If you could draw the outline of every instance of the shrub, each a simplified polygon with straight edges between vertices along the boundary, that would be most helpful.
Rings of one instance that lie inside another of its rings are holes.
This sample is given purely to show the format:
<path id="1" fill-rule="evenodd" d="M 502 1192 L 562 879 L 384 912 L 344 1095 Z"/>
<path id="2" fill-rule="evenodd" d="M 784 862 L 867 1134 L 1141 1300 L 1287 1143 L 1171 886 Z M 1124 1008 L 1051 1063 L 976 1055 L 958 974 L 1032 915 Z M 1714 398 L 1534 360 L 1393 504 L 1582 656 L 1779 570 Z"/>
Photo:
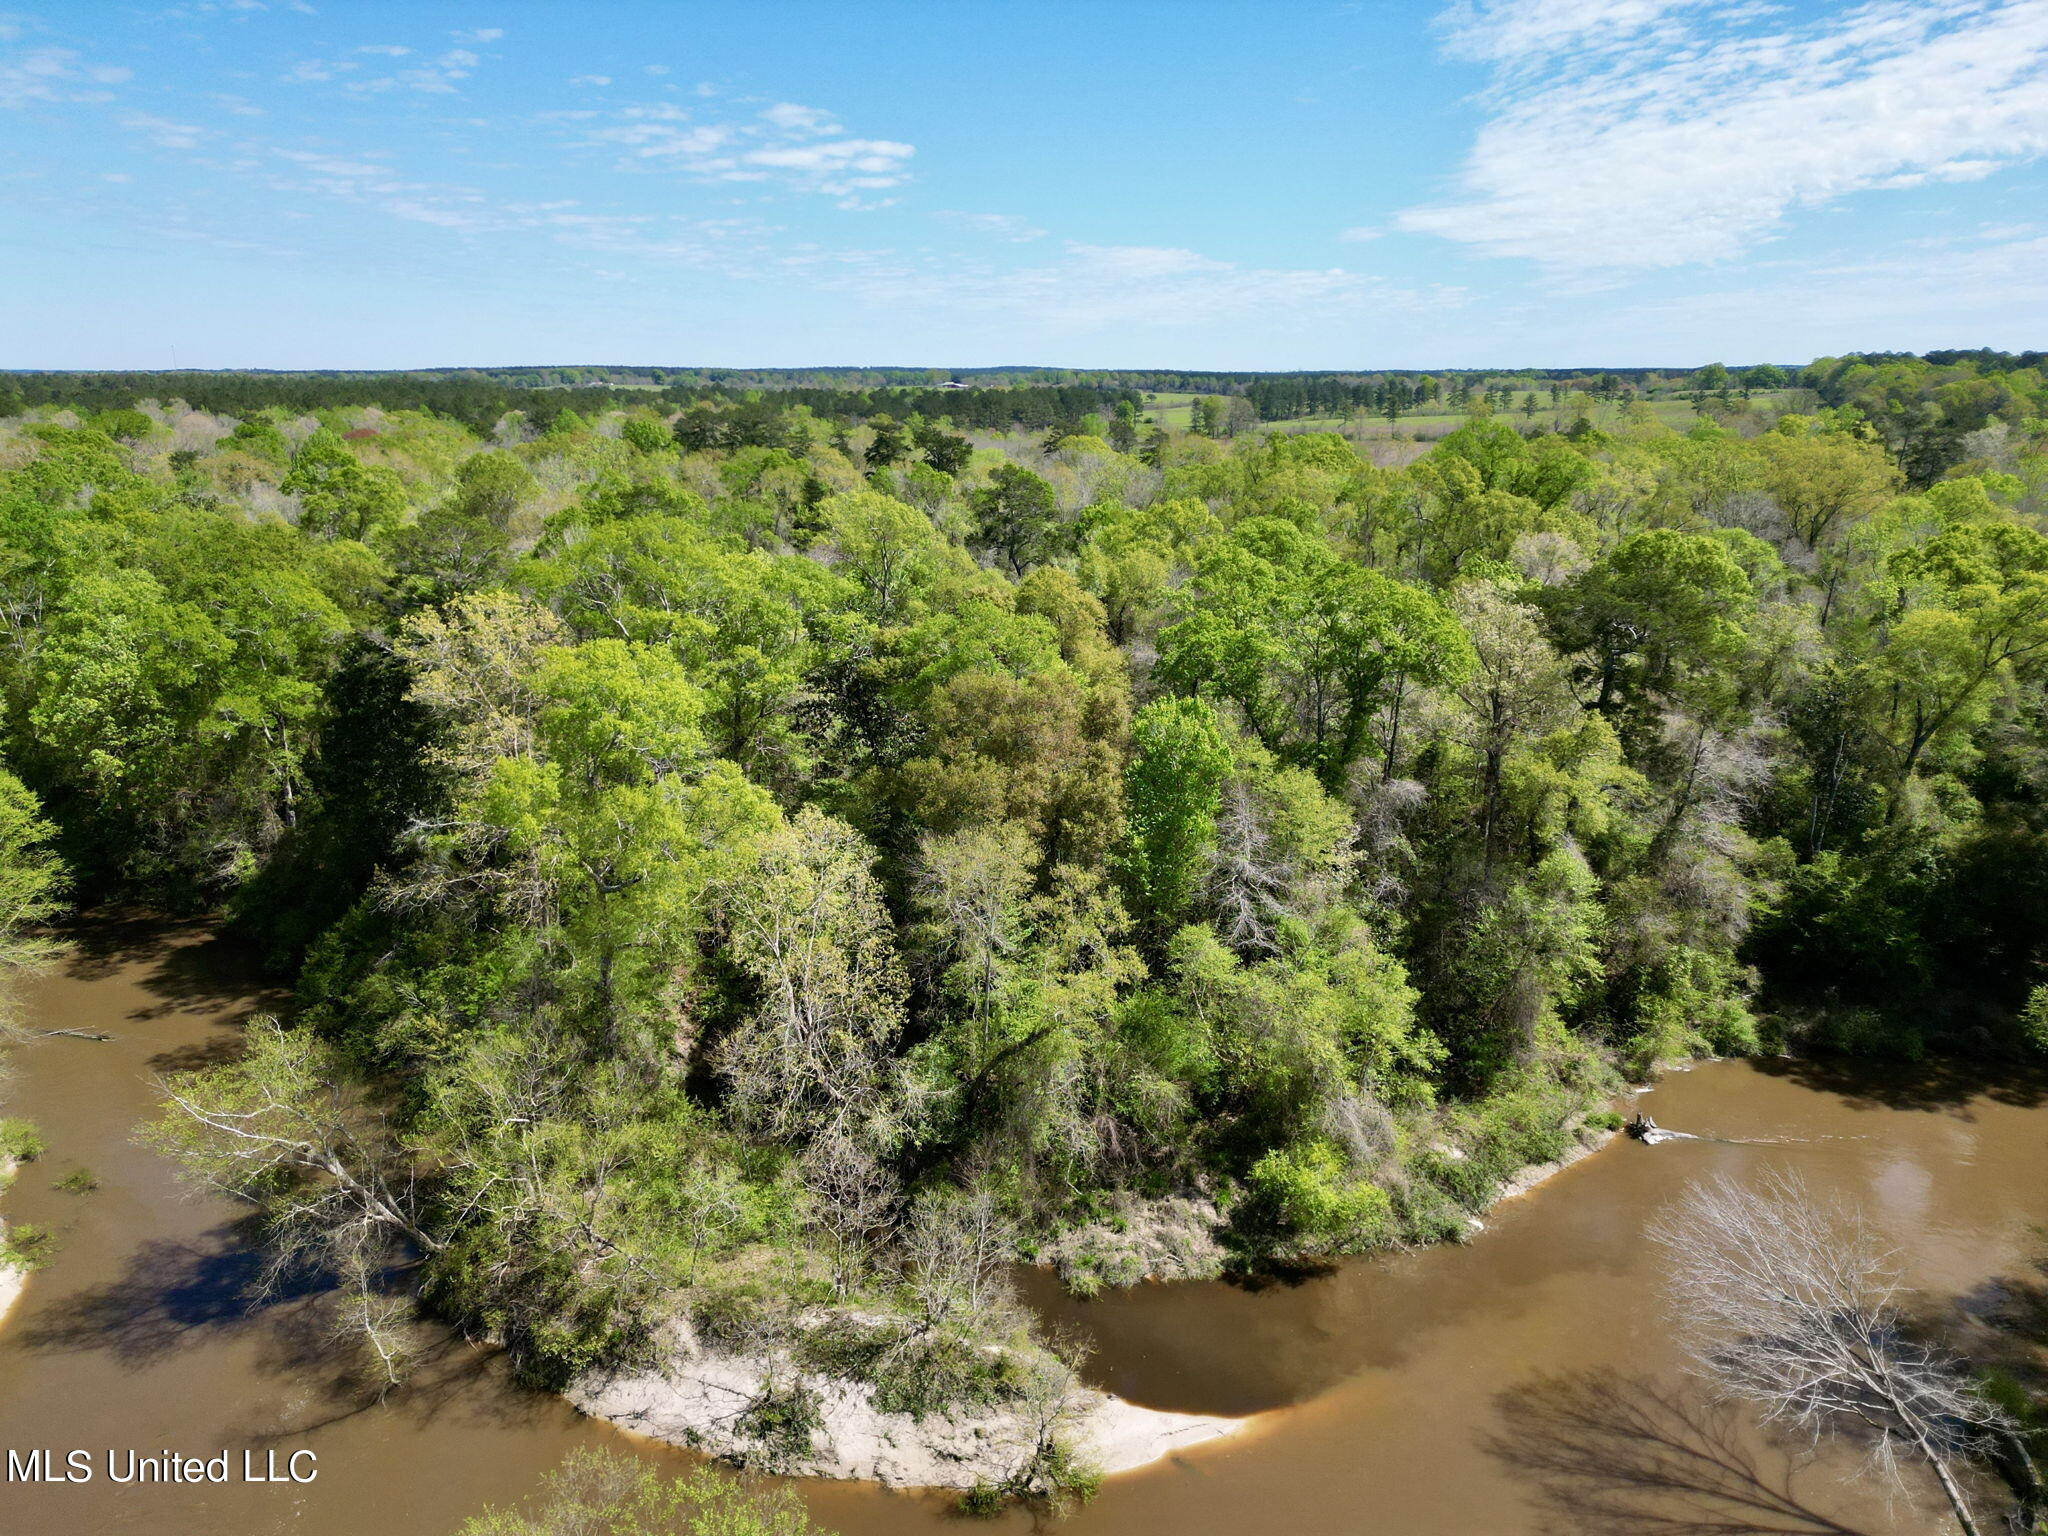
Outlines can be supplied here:
<path id="1" fill-rule="evenodd" d="M 1248 1174 L 1254 1212 L 1291 1239 L 1292 1246 L 1305 1253 L 1353 1252 L 1390 1242 L 1394 1234 L 1391 1198 L 1381 1187 L 1352 1177 L 1336 1147 L 1320 1140 L 1277 1150 L 1264 1155 Z"/>
<path id="2" fill-rule="evenodd" d="M 2048 985 L 2033 988 L 2021 1016 L 2022 1036 L 2035 1051 L 2048 1055 Z"/>
<path id="3" fill-rule="evenodd" d="M 0 1119 L 0 1162 L 32 1162 L 44 1152 L 47 1144 L 33 1123 L 19 1118 Z"/>
<path id="4" fill-rule="evenodd" d="M 979 1482 L 962 1494 L 959 1501 L 959 1509 L 962 1514 L 974 1518 L 991 1519 L 1001 1514 L 1007 1506 L 1008 1498 L 1002 1489 L 983 1482 Z"/>
<path id="5" fill-rule="evenodd" d="M 735 1421 L 735 1428 L 759 1449 L 748 1458 L 770 1468 L 786 1467 L 809 1455 L 816 1434 L 823 1426 L 822 1403 L 817 1393 L 800 1380 L 784 1384 L 769 1379 Z"/>
<path id="6" fill-rule="evenodd" d="M 55 1234 L 43 1227 L 28 1223 L 19 1223 L 0 1236 L 0 1267 L 32 1271 L 43 1267 L 54 1257 L 57 1247 Z"/>

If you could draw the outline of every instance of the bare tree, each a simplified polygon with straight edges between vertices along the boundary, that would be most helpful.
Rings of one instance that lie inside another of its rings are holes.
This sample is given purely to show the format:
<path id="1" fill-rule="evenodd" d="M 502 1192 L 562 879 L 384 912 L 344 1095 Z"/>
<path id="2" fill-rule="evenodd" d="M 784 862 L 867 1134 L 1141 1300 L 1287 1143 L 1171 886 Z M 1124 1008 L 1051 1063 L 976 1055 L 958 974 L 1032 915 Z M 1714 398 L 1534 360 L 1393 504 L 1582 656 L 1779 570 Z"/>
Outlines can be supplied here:
<path id="1" fill-rule="evenodd" d="M 1076 1433 L 1096 1398 L 1080 1376 L 1088 1352 L 1076 1339 L 1055 1340 L 1051 1348 L 1028 1353 L 1018 1361 L 1017 1396 L 1012 1406 L 1017 1458 L 1003 1487 L 1019 1496 L 1042 1501 L 1055 1514 L 1063 1512 L 1077 1491 L 1085 1497 L 1098 1476 L 1076 1441 Z"/>
<path id="2" fill-rule="evenodd" d="M 944 982 L 964 1003 L 973 1027 L 974 1067 L 979 1068 L 993 1052 L 994 1023 L 1020 954 L 1028 940 L 1027 904 L 1032 878 L 1033 847 L 1024 831 L 1011 825 L 1003 829 L 973 828 L 947 835 L 926 835 L 921 844 L 914 889 L 922 922 L 917 931 L 923 947 L 941 971 Z"/>
<path id="3" fill-rule="evenodd" d="M 890 1049 L 903 1020 L 905 986 L 879 884 L 871 871 L 874 851 L 854 828 L 808 808 L 763 842 L 754 866 L 730 883 L 723 900 L 733 955 L 756 985 L 759 1003 L 723 1043 L 717 1061 L 739 1118 L 751 1127 L 779 1139 L 802 1142 L 822 1135 L 845 1136 L 872 1146 L 890 1142 L 898 1102 L 890 1078 Z"/>
<path id="4" fill-rule="evenodd" d="M 284 1031 L 274 1020 L 258 1019 L 249 1028 L 246 1052 L 238 1062 L 160 1085 L 169 1103 L 146 1138 L 174 1158 L 195 1182 L 256 1205 L 264 1214 L 269 1256 L 260 1287 L 272 1292 L 300 1270 L 317 1269 L 336 1276 L 343 1289 L 335 1319 L 338 1333 L 358 1337 L 388 1386 L 402 1378 L 410 1351 L 403 1324 L 410 1308 L 384 1292 L 383 1275 L 411 1249 L 431 1255 L 445 1245 L 420 1222 L 415 1159 L 393 1140 L 386 1118 L 345 1080 L 333 1052 L 304 1031 Z"/>
<path id="5" fill-rule="evenodd" d="M 966 1192 L 946 1191 L 927 1194 L 914 1206 L 903 1242 L 912 1299 L 927 1328 L 953 1322 L 972 1327 L 1007 1311 L 1015 1304 L 1006 1271 L 1016 1252 L 1017 1230 L 988 1190 L 977 1188 Z"/>
<path id="6" fill-rule="evenodd" d="M 1693 1360 L 1722 1394 L 1755 1403 L 1764 1421 L 1818 1439 L 1844 1433 L 1864 1443 L 1872 1470 L 1901 1485 L 1907 1464 L 1924 1463 L 1938 1482 L 1963 1533 L 1979 1536 L 1956 1471 L 2001 1418 L 1951 1357 L 1906 1333 L 1899 1302 L 1903 1289 L 1894 1255 L 1864 1219 L 1840 1203 L 1820 1201 L 1795 1175 L 1773 1174 L 1752 1189 L 1724 1177 L 1696 1188 L 1650 1230 L 1670 1254 L 1672 1296 Z"/>
<path id="7" fill-rule="evenodd" d="M 1284 916 L 1289 872 L 1274 854 L 1273 841 L 1251 785 L 1244 775 L 1233 775 L 1223 785 L 1205 885 L 1217 916 L 1217 924 L 1227 941 L 1241 952 L 1272 953 L 1278 949 L 1273 933 L 1278 919 Z"/>
<path id="8" fill-rule="evenodd" d="M 897 1180 L 868 1150 L 847 1135 L 828 1134 L 811 1143 L 799 1161 L 803 1179 L 812 1196 L 812 1221 L 830 1243 L 836 1290 L 847 1295 L 871 1268 L 878 1247 L 888 1231 L 899 1195 Z"/>

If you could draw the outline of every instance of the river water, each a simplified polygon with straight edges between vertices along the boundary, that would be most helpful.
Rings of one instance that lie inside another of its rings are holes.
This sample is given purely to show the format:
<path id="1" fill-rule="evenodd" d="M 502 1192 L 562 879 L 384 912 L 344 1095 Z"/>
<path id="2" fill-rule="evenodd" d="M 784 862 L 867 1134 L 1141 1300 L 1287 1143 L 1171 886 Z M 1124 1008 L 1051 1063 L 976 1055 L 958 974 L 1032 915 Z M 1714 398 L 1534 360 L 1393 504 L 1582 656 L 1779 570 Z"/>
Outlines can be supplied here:
<path id="1" fill-rule="evenodd" d="M 2048 1083 L 1986 1084 L 1931 1068 L 1891 1077 L 1780 1064 L 1713 1063 L 1670 1076 L 1644 1100 L 1662 1124 L 1725 1139 L 1611 1146 L 1501 1209 L 1471 1243 L 1353 1264 L 1296 1284 L 1147 1286 L 1083 1304 L 1027 1278 L 1033 1304 L 1096 1343 L 1089 1371 L 1104 1385 L 1152 1407 L 1258 1416 L 1239 1435 L 1117 1479 L 1060 1529 L 1076 1536 L 1213 1536 L 1682 1530 L 1668 1521 L 1712 1510 L 1724 1530 L 1902 1533 L 1942 1529 L 1923 1489 L 1889 1498 L 1842 1453 L 1804 1460 L 1704 1402 L 1677 1365 L 1646 1223 L 1696 1178 L 1793 1168 L 1815 1189 L 1854 1198 L 1891 1234 L 1928 1309 L 1988 1318 L 2027 1295 L 2048 1314 L 2035 1227 L 2048 1221 Z M 132 1139 L 155 1105 L 154 1073 L 231 1047 L 240 1020 L 270 1004 L 204 926 L 106 919 L 79 929 L 73 959 L 30 989 L 31 1025 L 110 1032 L 113 1041 L 43 1038 L 19 1049 L 9 1111 L 35 1119 L 51 1146 L 5 1197 L 5 1216 L 55 1228 L 62 1247 L 0 1328 L 0 1448 L 211 1454 L 318 1457 L 314 1482 L 247 1485 L 0 1484 L 0 1530 L 12 1536 L 269 1536 L 444 1536 L 484 1505 L 517 1499 L 574 1446 L 608 1444 L 680 1469 L 694 1459 L 585 1421 L 556 1399 L 519 1390 L 489 1352 L 448 1341 L 414 1384 L 377 1402 L 351 1391 L 321 1327 L 319 1297 L 289 1297 L 251 1312 L 242 1294 L 254 1267 L 232 1206 L 183 1194 L 165 1163 Z M 963 1530 L 940 1499 L 855 1485 L 803 1485 L 819 1520 L 851 1536 Z M 56 1181 L 82 1165 L 100 1181 L 88 1195 L 57 1190 Z M 1017 1512 L 994 1527 L 1022 1533 L 1033 1520 Z M 2032 1346 L 1979 1326 L 1998 1349 Z"/>

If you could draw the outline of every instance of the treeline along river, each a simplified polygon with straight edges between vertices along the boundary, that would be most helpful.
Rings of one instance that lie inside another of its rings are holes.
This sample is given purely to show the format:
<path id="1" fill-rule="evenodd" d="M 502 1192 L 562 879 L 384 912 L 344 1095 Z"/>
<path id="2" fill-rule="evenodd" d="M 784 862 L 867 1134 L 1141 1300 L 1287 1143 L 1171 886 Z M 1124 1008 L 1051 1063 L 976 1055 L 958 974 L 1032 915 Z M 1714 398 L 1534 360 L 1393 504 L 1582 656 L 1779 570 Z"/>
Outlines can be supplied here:
<path id="1" fill-rule="evenodd" d="M 1979 1331 L 2017 1296 L 2042 1300 L 2039 1225 L 2048 1221 L 2048 1085 L 2003 1078 L 1996 1087 L 1938 1065 L 1891 1075 L 1782 1062 L 1713 1062 L 1667 1077 L 1644 1102 L 1662 1123 L 1703 1137 L 1649 1148 L 1619 1141 L 1496 1212 L 1473 1241 L 1271 1283 L 1147 1286 L 1080 1303 L 1027 1275 L 1034 1305 L 1095 1342 L 1089 1371 L 1100 1384 L 1151 1407 L 1260 1416 L 1244 1433 L 1116 1480 L 1066 1524 L 1075 1535 L 1592 1531 L 1602 1515 L 1747 1510 L 1756 1530 L 1909 1532 L 1933 1528 L 1932 1510 L 1888 1501 L 1837 1452 L 1807 1464 L 1713 1409 L 1680 1369 L 1647 1222 L 1694 1179 L 1794 1167 L 1818 1193 L 1854 1199 L 1899 1246 L 1924 1308 Z M 0 1326 L 0 1446 L 14 1450 L 226 1457 L 232 1466 L 318 1467 L 311 1481 L 9 1483 L 0 1489 L 5 1531 L 30 1536 L 109 1532 L 221 1536 L 444 1536 L 484 1505 L 517 1499 L 576 1445 L 606 1444 L 679 1467 L 687 1455 L 632 1439 L 514 1384 L 491 1351 L 443 1337 L 418 1378 L 383 1398 L 361 1396 L 333 1355 L 317 1284 L 251 1308 L 244 1293 L 260 1267 L 237 1209 L 183 1192 L 168 1164 L 133 1139 L 157 1103 L 156 1074 L 233 1051 L 240 1021 L 273 1004 L 203 925 L 104 917 L 77 928 L 70 957 L 28 993 L 30 1023 L 114 1038 L 44 1037 L 18 1051 L 17 1109 L 41 1125 L 51 1146 L 5 1196 L 6 1217 L 53 1228 L 60 1248 Z M 945 1501 L 860 1485 L 808 1484 L 804 1494 L 824 1523 L 855 1536 L 958 1528 Z M 85 1195 L 56 1187 L 80 1166 L 99 1182 Z M 1699 1487 L 1673 1489 L 1672 1466 L 1687 1466 Z M 1030 1516 L 1013 1511 L 998 1528 L 1028 1529 Z"/>

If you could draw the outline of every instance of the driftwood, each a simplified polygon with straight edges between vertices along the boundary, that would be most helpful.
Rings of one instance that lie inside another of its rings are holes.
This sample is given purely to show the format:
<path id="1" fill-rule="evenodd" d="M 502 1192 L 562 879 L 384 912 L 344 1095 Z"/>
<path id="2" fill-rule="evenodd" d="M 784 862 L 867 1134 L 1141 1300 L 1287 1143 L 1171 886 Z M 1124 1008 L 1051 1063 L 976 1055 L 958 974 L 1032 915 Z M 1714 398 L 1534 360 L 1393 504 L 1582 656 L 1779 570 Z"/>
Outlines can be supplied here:
<path id="1" fill-rule="evenodd" d="M 112 1034 L 77 1029 L 61 1028 L 33 1032 L 32 1038 L 47 1038 L 59 1036 L 71 1037 L 104 1042 L 115 1038 Z"/>
<path id="2" fill-rule="evenodd" d="M 1624 1128 L 1628 1135 L 1650 1146 L 1673 1140 L 1722 1140 L 1722 1138 L 1702 1137 L 1689 1133 L 1670 1130 L 1658 1126 L 1652 1118 L 1638 1111 L 1634 1118 L 1627 1122 Z"/>

